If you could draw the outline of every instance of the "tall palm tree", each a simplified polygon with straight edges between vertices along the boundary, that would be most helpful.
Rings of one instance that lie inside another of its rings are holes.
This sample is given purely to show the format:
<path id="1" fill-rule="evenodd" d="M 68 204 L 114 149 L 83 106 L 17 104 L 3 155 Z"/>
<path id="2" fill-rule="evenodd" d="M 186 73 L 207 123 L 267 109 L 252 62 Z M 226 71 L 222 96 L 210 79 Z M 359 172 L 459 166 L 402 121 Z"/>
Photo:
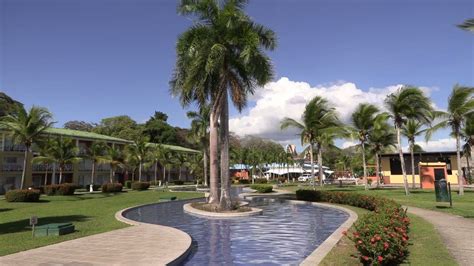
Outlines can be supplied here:
<path id="1" fill-rule="evenodd" d="M 91 169 L 91 187 L 93 187 L 95 180 L 96 173 L 96 169 L 97 165 L 104 163 L 107 161 L 105 157 L 107 149 L 107 144 L 104 142 L 98 141 L 100 142 L 93 142 L 87 149 L 87 151 L 84 157 L 85 158 L 91 161 L 92 166 Z"/>
<path id="2" fill-rule="evenodd" d="M 322 147 L 329 141 L 331 133 L 335 137 L 340 129 L 340 123 L 334 108 L 330 107 L 329 102 L 320 96 L 316 96 L 306 105 L 305 110 L 302 116 L 301 122 L 291 118 L 286 117 L 281 122 L 281 129 L 291 128 L 296 128 L 299 132 L 300 138 L 302 144 L 307 143 L 309 144 L 309 149 L 311 165 L 311 172 L 313 183 L 313 189 L 315 186 L 314 159 L 313 153 L 314 145 L 315 145 L 318 152 L 318 165 L 320 184 L 322 185 L 323 172 L 322 167 Z"/>
<path id="3" fill-rule="evenodd" d="M 463 155 L 465 156 L 467 164 L 467 176 L 469 180 L 472 180 L 472 177 L 470 163 L 472 151 L 472 147 L 474 144 L 474 115 L 471 115 L 467 117 L 466 121 L 461 133 L 464 139 L 465 144 L 464 142 L 462 149 L 463 149 Z"/>
<path id="4" fill-rule="evenodd" d="M 52 121 L 52 114 L 47 109 L 34 106 L 27 111 L 23 106 L 18 105 L 15 111 L 5 116 L 0 119 L 0 124 L 8 130 L 13 138 L 14 142 L 23 144 L 25 147 L 22 173 L 20 189 L 25 189 L 25 178 L 28 159 L 31 152 L 31 147 L 34 142 L 39 140 L 44 132 L 54 124 Z"/>
<path id="5" fill-rule="evenodd" d="M 415 186 L 415 169 L 414 154 L 416 145 L 415 142 L 415 138 L 422 135 L 423 134 L 427 131 L 427 128 L 423 129 L 424 124 L 415 120 L 411 119 L 410 118 L 402 127 L 402 134 L 408 139 L 409 145 L 410 155 L 411 155 L 412 187 L 414 190 Z M 421 179 L 420 182 L 421 184 Z"/>
<path id="6" fill-rule="evenodd" d="M 430 99 L 424 95 L 422 91 L 419 88 L 410 86 L 403 86 L 395 92 L 388 95 L 385 101 L 385 105 L 391 118 L 392 118 L 397 135 L 397 144 L 403 176 L 405 192 L 406 195 L 409 195 L 408 184 L 402 147 L 401 144 L 401 130 L 408 119 L 413 119 L 426 124 L 431 123 L 432 114 L 433 112 Z"/>
<path id="7" fill-rule="evenodd" d="M 194 176 L 196 180 L 196 185 L 199 185 L 199 178 L 198 178 L 202 173 L 203 175 L 203 163 L 202 165 L 203 157 L 204 157 L 203 154 L 197 154 L 190 156 L 188 161 L 190 170 L 190 174 Z"/>
<path id="8" fill-rule="evenodd" d="M 436 117 L 442 120 L 428 130 L 426 137 L 428 140 L 433 132 L 442 128 L 450 127 L 452 134 L 456 140 L 457 164 L 458 175 L 459 195 L 464 195 L 464 183 L 462 175 L 461 160 L 461 131 L 468 117 L 474 114 L 474 87 L 467 87 L 455 85 L 448 99 L 448 107 L 446 112 L 442 111 L 436 112 Z"/>
<path id="9" fill-rule="evenodd" d="M 177 45 L 177 59 L 174 75 L 171 82 L 172 94 L 179 95 L 183 105 L 187 105 L 196 100 L 200 106 L 206 105 L 209 100 L 211 105 L 210 124 L 210 174 L 211 184 L 209 200 L 211 204 L 219 204 L 222 209 L 230 209 L 231 205 L 230 192 L 229 161 L 228 96 L 240 112 L 246 106 L 248 94 L 253 94 L 256 88 L 264 85 L 272 79 L 272 66 L 269 58 L 264 54 L 263 50 L 273 50 L 276 45 L 275 33 L 271 30 L 252 21 L 250 17 L 245 14 L 244 9 L 247 1 L 241 0 L 226 0 L 222 1 L 210 0 L 199 1 L 187 0 L 182 0 L 178 6 L 178 12 L 183 15 L 192 17 L 195 22 L 193 26 L 179 37 Z M 217 199 L 218 191 L 218 147 L 220 147 L 221 197 Z"/>
<path id="10" fill-rule="evenodd" d="M 51 155 L 50 149 L 53 144 L 52 145 L 52 140 L 49 138 L 47 138 L 38 143 L 39 149 L 39 154 L 42 158 L 39 162 L 45 165 L 44 185 L 47 185 L 48 175 L 48 171 L 50 164 L 54 164 L 54 159 Z M 33 158 L 33 162 L 37 162 L 39 161 L 34 159 L 36 158 Z M 51 181 L 52 183 L 55 177 L 53 175 Z"/>
<path id="11" fill-rule="evenodd" d="M 473 19 L 469 19 L 465 20 L 462 24 L 458 25 L 459 28 L 469 31 L 474 32 L 474 17 Z"/>
<path id="12" fill-rule="evenodd" d="M 158 163 L 162 160 L 164 151 L 165 148 L 161 145 L 158 144 L 158 145 L 150 147 L 150 150 L 148 155 L 149 159 L 149 161 L 146 165 L 147 167 L 152 166 L 153 166 L 154 172 L 154 179 L 155 185 L 157 185 L 158 167 Z"/>
<path id="13" fill-rule="evenodd" d="M 70 138 L 62 137 L 56 137 L 51 141 L 49 150 L 49 154 L 47 157 L 43 156 L 38 156 L 33 159 L 34 162 L 44 162 L 46 161 L 51 162 L 51 161 L 58 165 L 59 171 L 59 184 L 61 184 L 63 180 L 63 173 L 67 165 L 71 165 L 79 162 L 83 159 L 78 156 L 79 149 L 76 145 L 75 141 Z"/>
<path id="14" fill-rule="evenodd" d="M 199 110 L 199 112 L 187 112 L 187 118 L 192 119 L 191 123 L 191 127 L 190 131 L 192 139 L 193 139 L 198 143 L 201 148 L 203 156 L 202 160 L 203 164 L 204 178 L 204 185 L 208 186 L 207 185 L 208 159 L 209 135 L 210 119 L 210 105 L 203 105 Z"/>
<path id="15" fill-rule="evenodd" d="M 124 155 L 121 149 L 118 148 L 114 146 L 108 146 L 106 152 L 106 154 L 103 161 L 106 163 L 108 163 L 110 167 L 110 171 L 109 182 L 112 183 L 114 182 L 115 175 L 117 168 L 124 168 Z"/>
<path id="16" fill-rule="evenodd" d="M 178 179 L 181 180 L 182 178 L 182 167 L 186 167 L 189 166 L 189 158 L 188 154 L 184 153 L 177 153 L 175 156 L 176 163 L 178 166 L 179 170 L 179 174 Z"/>
<path id="17" fill-rule="evenodd" d="M 395 148 L 396 139 L 396 135 L 392 128 L 386 123 L 381 122 L 377 127 L 376 126 L 370 135 L 369 133 L 368 140 L 368 144 L 371 151 L 375 156 L 376 166 L 376 170 L 377 188 L 380 184 L 380 178 L 379 173 L 381 172 L 380 165 L 380 155 L 387 150 L 391 148 Z"/>
<path id="18" fill-rule="evenodd" d="M 129 156 L 135 160 L 138 164 L 138 168 L 139 180 L 141 183 L 142 179 L 142 173 L 143 165 L 145 162 L 148 156 L 149 150 L 150 152 L 150 147 L 147 142 L 148 141 L 144 138 L 140 138 L 138 139 L 128 146 L 128 150 Z"/>
<path id="19" fill-rule="evenodd" d="M 366 157 L 365 155 L 366 151 L 365 146 L 369 136 L 372 132 L 375 127 L 375 119 L 379 110 L 375 105 L 364 103 L 360 103 L 351 116 L 352 127 L 350 129 L 352 136 L 357 138 L 359 142 L 361 147 L 363 167 L 363 177 L 365 185 L 365 189 L 368 190 L 367 173 Z"/>
<path id="20" fill-rule="evenodd" d="M 127 149 L 125 149 L 124 164 L 124 166 L 123 166 L 127 175 L 130 171 L 132 175 L 132 182 L 136 181 L 135 180 L 135 174 L 136 170 L 139 166 L 139 162 L 138 159 L 134 153 L 130 152 L 130 150 L 127 145 Z"/>

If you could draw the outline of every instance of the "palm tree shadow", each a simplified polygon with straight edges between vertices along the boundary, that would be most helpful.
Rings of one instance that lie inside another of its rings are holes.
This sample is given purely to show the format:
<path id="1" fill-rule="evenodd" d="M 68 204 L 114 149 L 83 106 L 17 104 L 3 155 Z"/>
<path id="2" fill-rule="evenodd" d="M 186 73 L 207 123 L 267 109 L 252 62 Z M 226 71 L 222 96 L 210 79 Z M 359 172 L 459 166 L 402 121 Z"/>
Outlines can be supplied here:
<path id="1" fill-rule="evenodd" d="M 14 210 L 11 208 L 0 208 L 0 212 L 4 212 Z"/>
<path id="2" fill-rule="evenodd" d="M 91 216 L 77 215 L 69 215 L 65 216 L 56 216 L 42 217 L 38 217 L 38 226 L 47 224 L 52 223 L 66 223 L 70 222 L 71 223 L 83 221 L 88 220 Z M 29 219 L 23 219 L 19 220 L 0 224 L 0 232 L 5 233 L 15 233 L 32 230 L 29 224 Z"/>

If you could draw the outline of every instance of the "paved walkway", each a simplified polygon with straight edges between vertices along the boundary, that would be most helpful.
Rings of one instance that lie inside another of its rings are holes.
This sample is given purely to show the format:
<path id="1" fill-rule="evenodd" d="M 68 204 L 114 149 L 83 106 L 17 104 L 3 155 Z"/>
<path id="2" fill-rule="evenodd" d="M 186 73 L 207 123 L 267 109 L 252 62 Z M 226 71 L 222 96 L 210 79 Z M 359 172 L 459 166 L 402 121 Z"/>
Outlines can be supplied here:
<path id="1" fill-rule="evenodd" d="M 186 234 L 176 229 L 168 227 L 156 225 L 148 225 L 142 224 L 134 226 L 81 238 L 13 254 L 0 257 L 0 265 L 40 265 L 44 266 L 49 265 L 81 265 L 79 266 L 100 265 L 165 265 L 183 254 L 188 249 L 191 244 L 191 238 Z"/>
<path id="2" fill-rule="evenodd" d="M 474 261 L 474 220 L 461 217 L 445 213 L 428 210 L 409 206 L 408 208 L 408 212 L 419 216 L 433 224 L 434 226 L 440 234 L 447 248 L 457 262 L 462 266 L 466 265 L 467 266 L 473 265 Z"/>

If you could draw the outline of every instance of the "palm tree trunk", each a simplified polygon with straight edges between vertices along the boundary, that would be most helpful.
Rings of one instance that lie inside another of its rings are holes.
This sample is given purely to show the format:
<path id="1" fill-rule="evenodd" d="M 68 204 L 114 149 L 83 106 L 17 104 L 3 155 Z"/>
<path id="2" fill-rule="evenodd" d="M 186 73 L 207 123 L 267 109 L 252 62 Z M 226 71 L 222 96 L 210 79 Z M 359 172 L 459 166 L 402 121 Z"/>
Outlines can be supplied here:
<path id="1" fill-rule="evenodd" d="M 95 173 L 95 162 L 96 161 L 92 160 L 92 166 L 91 181 L 91 185 L 94 185 Z"/>
<path id="2" fill-rule="evenodd" d="M 408 195 L 409 195 L 408 183 L 407 178 L 405 167 L 405 165 L 402 148 L 401 145 L 401 136 L 400 127 L 398 126 L 396 126 L 397 136 L 397 146 L 399 153 L 400 160 L 402 171 L 404 183 L 405 194 Z"/>
<path id="3" fill-rule="evenodd" d="M 182 171 L 181 166 L 180 164 L 179 168 L 178 172 L 179 170 L 179 174 L 178 179 L 181 180 Z"/>
<path id="4" fill-rule="evenodd" d="M 313 143 L 310 143 L 310 157 L 311 169 L 311 173 L 313 184 L 313 188 L 315 191 L 315 179 L 314 166 L 313 149 Z M 304 162 L 303 163 L 304 165 Z"/>
<path id="5" fill-rule="evenodd" d="M 368 186 L 367 171 L 366 161 L 365 152 L 365 142 L 363 141 L 361 141 L 362 152 L 363 168 L 363 176 L 365 184 L 365 190 L 368 190 Z"/>
<path id="6" fill-rule="evenodd" d="M 222 109 L 220 119 L 220 134 L 221 154 L 220 158 L 221 176 L 221 187 L 220 208 L 224 210 L 231 210 L 231 200 L 230 189 L 231 187 L 229 175 L 229 123 L 228 108 L 227 89 L 224 93 L 223 100 Z"/>
<path id="7" fill-rule="evenodd" d="M 56 162 L 53 162 L 52 171 L 52 177 L 51 184 L 55 184 L 56 182 L 56 178 L 55 180 L 56 174 Z"/>
<path id="8" fill-rule="evenodd" d="M 44 185 L 46 186 L 47 185 L 48 171 L 49 164 L 46 163 L 45 174 L 45 178 Z"/>
<path id="9" fill-rule="evenodd" d="M 378 152 L 375 153 L 376 165 L 376 177 L 377 181 L 376 186 L 378 188 L 380 184 L 380 175 L 379 177 L 380 169 L 380 165 L 379 156 Z"/>
<path id="10" fill-rule="evenodd" d="M 25 148 L 24 157 L 22 173 L 20 189 L 24 189 L 25 178 L 26 174 L 26 169 L 28 158 L 29 152 L 29 148 L 27 145 Z"/>
<path id="11" fill-rule="evenodd" d="M 114 175 L 113 166 L 110 166 L 110 175 L 109 179 L 110 183 L 113 183 L 113 179 Z"/>
<path id="12" fill-rule="evenodd" d="M 410 147 L 411 159 L 412 175 L 412 187 L 414 190 L 416 186 L 415 183 L 415 167 L 414 162 L 415 164 L 414 159 L 414 144 L 415 143 L 411 142 Z M 420 181 L 421 183 L 421 178 Z"/>
<path id="13" fill-rule="evenodd" d="M 139 182 L 143 181 L 142 180 L 142 163 L 140 160 L 139 167 Z"/>
<path id="14" fill-rule="evenodd" d="M 471 172 L 470 161 L 469 163 L 470 159 L 470 155 L 466 155 L 467 169 L 467 176 L 469 179 L 470 181 L 471 179 Z"/>
<path id="15" fill-rule="evenodd" d="M 154 171 L 154 176 L 155 186 L 157 186 L 157 174 L 158 162 L 155 162 Z"/>
<path id="16" fill-rule="evenodd" d="M 169 167 L 168 172 L 168 184 L 170 182 L 171 174 L 171 167 Z"/>
<path id="17" fill-rule="evenodd" d="M 213 107 L 210 117 L 210 148 L 209 146 L 210 154 L 210 186 L 209 203 L 215 205 L 219 204 L 219 198 L 218 175 L 218 171 L 219 167 L 218 162 L 218 123 L 217 110 Z"/>
<path id="18" fill-rule="evenodd" d="M 458 131 L 456 134 L 456 144 L 457 162 L 458 176 L 459 194 L 460 196 L 464 195 L 464 182 L 462 174 L 461 162 L 460 149 L 460 135 Z"/>
<path id="19" fill-rule="evenodd" d="M 318 144 L 318 158 L 319 176 L 319 181 L 321 188 L 323 185 L 323 161 L 322 152 L 322 148 L 320 144 Z"/>
<path id="20" fill-rule="evenodd" d="M 208 168 L 207 156 L 207 152 L 205 148 L 203 150 L 203 162 L 204 178 L 204 186 L 207 186 L 208 185 L 207 178 L 208 180 L 208 175 L 207 173 L 208 171 L 207 166 Z"/>
<path id="21" fill-rule="evenodd" d="M 59 184 L 62 184 L 62 175 L 63 169 L 61 165 L 59 168 Z"/>
<path id="22" fill-rule="evenodd" d="M 163 177 L 162 178 L 164 184 L 166 181 L 166 168 L 164 163 L 162 164 L 163 168 Z"/>

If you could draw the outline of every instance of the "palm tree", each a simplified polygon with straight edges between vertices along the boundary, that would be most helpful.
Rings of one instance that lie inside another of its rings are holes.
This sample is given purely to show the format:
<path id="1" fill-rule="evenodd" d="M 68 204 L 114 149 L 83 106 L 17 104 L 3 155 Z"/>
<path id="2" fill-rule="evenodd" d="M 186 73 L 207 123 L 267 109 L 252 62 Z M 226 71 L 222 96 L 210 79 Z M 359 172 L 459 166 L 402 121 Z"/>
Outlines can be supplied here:
<path id="1" fill-rule="evenodd" d="M 150 148 L 149 154 L 149 163 L 145 165 L 147 165 L 147 167 L 153 165 L 154 171 L 154 179 L 155 185 L 157 185 L 158 167 L 158 163 L 162 160 L 164 151 L 164 147 L 163 146 L 158 144 L 158 145 L 155 146 Z"/>
<path id="2" fill-rule="evenodd" d="M 424 125 L 420 122 L 410 119 L 402 126 L 402 134 L 408 139 L 409 145 L 410 155 L 411 155 L 412 187 L 414 190 L 415 186 L 415 167 L 414 154 L 416 145 L 415 142 L 415 138 L 421 135 L 426 132 L 427 129 L 422 129 Z M 420 182 L 421 184 L 421 179 Z"/>
<path id="3" fill-rule="evenodd" d="M 318 165 L 320 184 L 322 185 L 323 172 L 322 167 L 322 149 L 323 145 L 330 142 L 331 136 L 336 137 L 340 129 L 340 123 L 334 108 L 330 107 L 328 101 L 319 96 L 315 96 L 306 106 L 300 122 L 288 117 L 284 118 L 281 122 L 281 129 L 285 129 L 291 127 L 296 128 L 299 132 L 302 144 L 309 143 L 309 149 L 311 165 L 311 172 L 313 183 L 313 189 L 315 186 L 314 160 L 313 151 L 315 143 L 318 153 Z"/>
<path id="4" fill-rule="evenodd" d="M 465 156 L 467 164 L 467 176 L 469 180 L 472 180 L 471 170 L 470 163 L 472 151 L 472 147 L 474 144 L 474 115 L 470 115 L 466 120 L 466 121 L 461 133 L 464 138 L 465 143 L 464 144 L 462 148 L 463 150 L 463 155 Z"/>
<path id="5" fill-rule="evenodd" d="M 188 160 L 191 175 L 192 175 L 195 177 L 196 181 L 196 185 L 199 185 L 199 180 L 198 176 L 203 173 L 203 163 L 202 165 L 203 159 L 203 154 L 196 154 L 189 157 L 189 162 Z"/>
<path id="6" fill-rule="evenodd" d="M 70 138 L 61 137 L 57 137 L 51 141 L 49 149 L 49 156 L 38 156 L 33 159 L 34 162 L 53 162 L 58 165 L 59 171 L 59 184 L 63 183 L 62 182 L 62 178 L 66 165 L 76 164 L 82 160 L 82 158 L 78 156 L 79 149 L 76 145 L 75 141 Z"/>
<path id="7" fill-rule="evenodd" d="M 232 0 L 218 1 L 212 0 L 198 1 L 182 0 L 178 7 L 178 12 L 183 15 L 192 17 L 195 22 L 193 26 L 179 37 L 177 45 L 177 60 L 173 78 L 170 83 L 173 95 L 179 95 L 182 105 L 188 105 L 195 100 L 201 106 L 205 105 L 210 100 L 211 107 L 210 120 L 210 174 L 211 184 L 209 200 L 211 204 L 220 204 L 221 208 L 226 210 L 231 208 L 229 166 L 228 94 L 236 107 L 240 111 L 246 106 L 248 94 L 253 94 L 256 88 L 264 85 L 272 79 L 272 66 L 269 58 L 263 53 L 263 49 L 272 50 L 276 47 L 275 33 L 271 30 L 254 22 L 243 11 L 247 1 L 239 0 Z M 217 199 L 218 191 L 218 147 L 220 147 L 221 191 L 221 199 Z"/>
<path id="8" fill-rule="evenodd" d="M 109 182 L 112 183 L 114 182 L 115 175 L 117 168 L 124 168 L 124 156 L 122 150 L 114 146 L 109 146 L 108 145 L 106 154 L 103 161 L 109 164 L 110 168 L 110 173 Z"/>
<path id="9" fill-rule="evenodd" d="M 196 143 L 198 143 L 201 148 L 203 156 L 202 162 L 203 160 L 204 180 L 204 185 L 207 186 L 208 158 L 207 158 L 209 143 L 209 138 L 210 116 L 210 105 L 205 105 L 200 108 L 199 112 L 187 112 L 187 118 L 192 119 L 191 123 L 191 127 L 190 131 L 192 139 L 194 139 Z"/>
<path id="10" fill-rule="evenodd" d="M 9 114 L 1 118 L 0 125 L 4 126 L 11 134 L 14 142 L 23 144 L 25 147 L 20 189 L 25 189 L 25 178 L 28 159 L 31 152 L 31 147 L 34 142 L 39 140 L 41 136 L 46 130 L 52 126 L 54 122 L 51 121 L 52 115 L 47 109 L 33 106 L 28 112 L 22 105 L 17 105 L 16 111 Z"/>
<path id="11" fill-rule="evenodd" d="M 465 30 L 469 31 L 474 32 L 474 19 L 469 19 L 465 20 L 462 24 L 458 25 L 458 27 L 464 30 Z"/>
<path id="12" fill-rule="evenodd" d="M 187 154 L 183 153 L 177 153 L 175 156 L 176 163 L 178 166 L 179 170 L 179 174 L 178 179 L 181 180 L 182 174 L 182 167 L 187 167 L 189 164 L 189 159 Z"/>
<path id="13" fill-rule="evenodd" d="M 365 189 L 368 190 L 367 173 L 366 157 L 365 155 L 366 151 L 365 147 L 367 140 L 369 136 L 372 132 L 375 127 L 375 123 L 376 117 L 379 110 L 375 105 L 363 103 L 358 105 L 351 117 L 352 126 L 350 129 L 352 135 L 356 137 L 360 143 L 362 155 L 363 169 L 363 177 L 365 185 Z"/>
<path id="14" fill-rule="evenodd" d="M 372 153 L 375 155 L 376 166 L 376 170 L 377 188 L 380 184 L 380 178 L 379 173 L 381 172 L 380 165 L 380 155 L 387 150 L 391 148 L 395 148 L 396 139 L 396 135 L 392 128 L 386 123 L 381 122 L 374 129 L 370 135 L 369 133 L 368 140 L 368 144 Z"/>
<path id="15" fill-rule="evenodd" d="M 105 156 L 107 149 L 107 144 L 104 142 L 93 142 L 88 148 L 85 156 L 83 157 L 90 160 L 92 164 L 91 171 L 91 187 L 93 187 L 95 179 L 96 171 L 96 166 L 99 164 L 104 163 L 107 161 L 105 157 Z"/>
<path id="16" fill-rule="evenodd" d="M 397 147 L 399 154 L 403 177 L 404 182 L 405 194 L 409 196 L 408 184 L 402 147 L 401 144 L 401 130 L 408 119 L 413 119 L 423 123 L 429 124 L 432 116 L 432 111 L 431 102 L 429 98 L 425 96 L 419 88 L 410 86 L 402 86 L 397 92 L 389 94 L 385 100 L 385 105 L 391 118 L 392 118 L 397 135 Z"/>
<path id="17" fill-rule="evenodd" d="M 42 158 L 39 162 L 45 165 L 45 174 L 44 179 L 45 177 L 44 183 L 45 187 L 47 185 L 48 175 L 49 164 L 54 164 L 54 159 L 51 155 L 50 149 L 53 144 L 52 145 L 52 140 L 48 138 L 38 143 L 39 149 L 39 153 Z M 38 162 L 38 160 L 34 158 L 33 157 L 33 162 Z M 52 183 L 55 177 L 53 175 L 51 181 Z"/>
<path id="18" fill-rule="evenodd" d="M 436 117 L 442 120 L 427 131 L 426 139 L 430 138 L 432 133 L 438 129 L 450 127 L 453 135 L 456 139 L 457 163 L 459 192 L 459 196 L 464 194 L 464 183 L 462 175 L 461 160 L 461 131 L 468 117 L 474 113 L 474 87 L 466 87 L 455 85 L 448 100 L 448 107 L 446 112 L 442 111 L 436 112 Z"/>
<path id="19" fill-rule="evenodd" d="M 149 150 L 150 152 L 150 147 L 147 142 L 148 141 L 144 138 L 140 138 L 138 139 L 128 146 L 128 152 L 130 157 L 134 159 L 138 164 L 139 183 L 142 179 L 142 173 L 143 165 L 145 162 L 148 156 Z"/>

